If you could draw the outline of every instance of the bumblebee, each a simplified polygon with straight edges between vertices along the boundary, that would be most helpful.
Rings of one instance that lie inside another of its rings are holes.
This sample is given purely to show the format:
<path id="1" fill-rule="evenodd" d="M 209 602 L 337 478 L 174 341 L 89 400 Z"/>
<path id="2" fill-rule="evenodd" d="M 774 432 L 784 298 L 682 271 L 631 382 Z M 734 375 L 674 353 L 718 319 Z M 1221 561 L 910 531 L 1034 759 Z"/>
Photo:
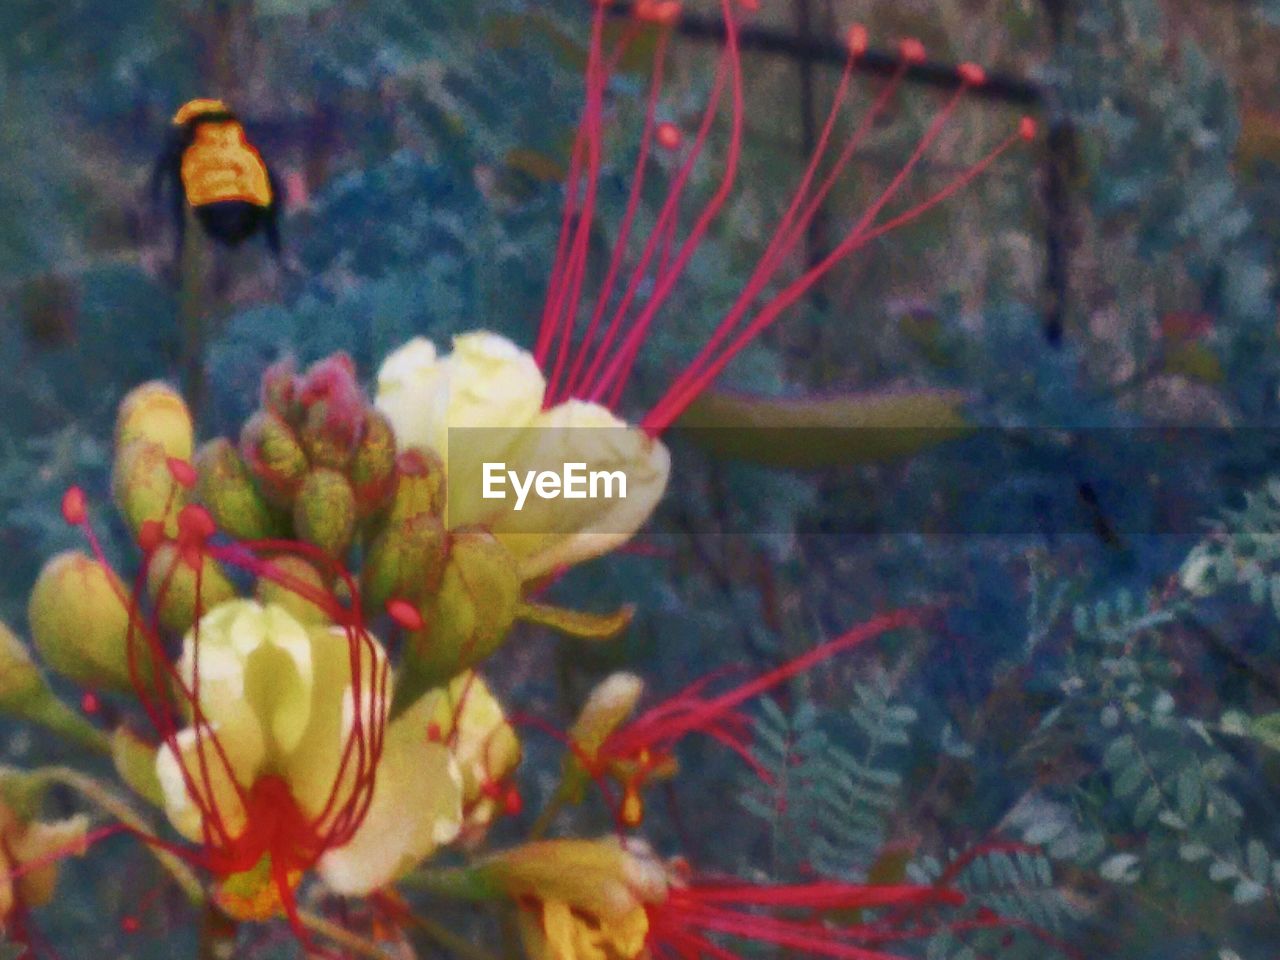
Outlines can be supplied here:
<path id="1" fill-rule="evenodd" d="M 183 105 L 174 116 L 165 147 L 158 159 L 152 177 L 152 195 L 157 204 L 167 186 L 176 233 L 176 250 L 180 254 L 185 233 L 186 209 L 189 205 L 206 234 L 222 244 L 234 248 L 261 230 L 272 253 L 280 255 L 278 216 L 280 191 L 277 181 L 257 149 L 248 141 L 243 125 L 222 100 L 197 98 Z"/>

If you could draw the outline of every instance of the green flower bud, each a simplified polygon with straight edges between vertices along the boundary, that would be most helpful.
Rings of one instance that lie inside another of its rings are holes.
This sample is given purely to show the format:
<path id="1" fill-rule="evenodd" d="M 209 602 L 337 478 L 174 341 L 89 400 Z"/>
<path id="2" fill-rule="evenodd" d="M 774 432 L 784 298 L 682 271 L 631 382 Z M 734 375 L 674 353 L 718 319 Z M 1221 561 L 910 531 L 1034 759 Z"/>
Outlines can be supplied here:
<path id="1" fill-rule="evenodd" d="M 111 752 L 114 766 L 122 781 L 126 784 L 139 796 L 157 808 L 163 808 L 164 802 L 163 792 L 156 771 L 156 747 L 147 743 L 131 731 L 122 726 L 116 730 L 111 739 Z"/>
<path id="2" fill-rule="evenodd" d="M 296 619 L 303 624 L 327 624 L 330 618 L 317 604 L 300 593 L 297 585 L 307 588 L 314 588 L 315 592 L 326 595 L 330 594 L 324 578 L 316 567 L 301 557 L 286 555 L 272 558 L 270 563 L 274 570 L 285 578 L 285 582 L 269 577 L 259 577 L 254 594 L 262 606 L 275 605 L 284 608 Z"/>
<path id="3" fill-rule="evenodd" d="M 16 715 L 23 715 L 33 702 L 47 692 L 46 684 L 23 642 L 0 620 L 0 712 Z"/>
<path id="4" fill-rule="evenodd" d="M 115 435 L 116 448 L 121 450 L 138 440 L 145 440 L 159 445 L 167 456 L 190 461 L 194 444 L 194 428 L 190 413 L 180 394 L 168 384 L 158 381 L 153 381 L 141 385 L 129 392 L 119 406 Z"/>
<path id="5" fill-rule="evenodd" d="M 438 686 L 492 654 L 506 638 L 515 620 L 522 590 L 517 561 L 493 535 L 480 529 L 466 529 L 452 532 L 452 542 L 439 590 L 421 605 L 426 627 L 409 635 L 405 647 L 405 664 L 395 695 L 394 710 L 411 703 L 429 689 Z"/>
<path id="6" fill-rule="evenodd" d="M 260 410 L 245 423 L 240 436 L 240 452 L 266 498 L 277 505 L 284 506 L 291 504 L 307 473 L 308 465 L 306 454 L 288 423 L 276 413 Z"/>
<path id="7" fill-rule="evenodd" d="M 218 438 L 203 445 L 196 453 L 195 464 L 198 476 L 197 497 L 208 508 L 219 528 L 236 539 L 263 539 L 281 536 L 287 531 L 287 523 L 263 498 L 238 450 L 227 438 Z"/>
<path id="8" fill-rule="evenodd" d="M 79 551 L 67 551 L 50 559 L 40 573 L 29 598 L 28 615 L 35 646 L 49 668 L 84 686 L 126 690 L 132 689 L 128 660 L 129 625 L 128 592 L 118 576 L 97 560 Z"/>
<path id="9" fill-rule="evenodd" d="M 371 515 L 383 507 L 395 491 L 397 478 L 395 434 L 387 417 L 370 409 L 366 417 L 364 434 L 348 470 L 355 496 L 358 513 L 362 518 Z"/>
<path id="10" fill-rule="evenodd" d="M 446 558 L 446 533 L 440 518 L 423 513 L 387 527 L 373 542 L 367 551 L 362 576 L 363 595 L 370 609 L 380 609 L 390 598 L 399 597 L 416 603 L 439 588 Z"/>
<path id="11" fill-rule="evenodd" d="M 148 591 L 156 608 L 161 625 L 166 629 L 181 635 L 189 630 L 196 620 L 197 608 L 201 616 L 218 605 L 236 597 L 235 588 L 218 563 L 208 556 L 200 555 L 200 569 L 187 562 L 179 548 L 174 543 L 163 543 L 153 552 L 147 574 Z M 200 588 L 197 595 L 197 580 Z"/>
<path id="12" fill-rule="evenodd" d="M 162 522 L 166 535 L 173 536 L 177 533 L 176 517 L 187 501 L 187 492 L 177 482 L 170 466 L 170 456 L 160 444 L 140 438 L 117 450 L 112 479 L 113 495 L 118 508 L 136 536 L 145 522 L 152 520 Z"/>
<path id="13" fill-rule="evenodd" d="M 295 532 L 300 538 L 321 548 L 334 557 L 342 556 L 350 545 L 355 527 L 356 509 L 354 492 L 346 477 L 335 470 L 323 467 L 314 469 L 308 474 L 297 494 L 293 510 Z"/>
<path id="14" fill-rule="evenodd" d="M 443 463 L 434 452 L 414 449 L 405 452 L 397 458 L 396 467 L 397 480 L 394 497 L 388 517 L 388 526 L 422 513 L 437 516 L 443 516 L 446 503 L 446 476 Z"/>

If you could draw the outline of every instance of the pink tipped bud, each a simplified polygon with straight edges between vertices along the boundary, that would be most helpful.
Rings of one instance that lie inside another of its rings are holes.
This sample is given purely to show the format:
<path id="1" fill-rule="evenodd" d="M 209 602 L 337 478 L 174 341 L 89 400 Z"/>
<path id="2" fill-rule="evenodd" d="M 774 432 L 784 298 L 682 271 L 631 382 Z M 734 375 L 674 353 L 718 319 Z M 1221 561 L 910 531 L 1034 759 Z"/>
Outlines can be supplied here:
<path id="1" fill-rule="evenodd" d="M 1036 138 L 1038 131 L 1038 126 L 1036 121 L 1029 116 L 1025 116 L 1020 120 L 1018 132 L 1022 140 L 1030 142 Z"/>
<path id="2" fill-rule="evenodd" d="M 404 629 L 413 631 L 422 629 L 424 621 L 420 612 L 409 601 L 397 598 L 387 601 L 386 608 L 388 615 L 399 625 Z"/>
<path id="3" fill-rule="evenodd" d="M 851 56 L 856 57 L 862 56 L 868 48 L 868 32 L 865 26 L 861 24 L 856 24 L 849 28 L 846 37 L 846 44 Z"/>
<path id="4" fill-rule="evenodd" d="M 275 412 L 289 420 L 294 412 L 298 387 L 295 363 L 291 358 L 286 358 L 268 367 L 263 373 L 260 393 L 262 406 Z"/>
<path id="5" fill-rule="evenodd" d="M 668 150 L 676 150 L 680 145 L 683 138 L 682 131 L 672 122 L 663 122 L 658 125 L 656 132 L 656 138 L 659 145 Z"/>
<path id="6" fill-rule="evenodd" d="M 986 72 L 981 66 L 975 63 L 967 62 L 960 64 L 956 70 L 957 74 L 964 83 L 973 86 L 982 86 L 986 81 Z"/>
<path id="7" fill-rule="evenodd" d="M 77 526 L 83 525 L 87 519 L 87 510 L 85 494 L 79 486 L 73 486 L 68 488 L 63 497 L 61 507 L 63 518 L 68 525 Z"/>
<path id="8" fill-rule="evenodd" d="M 926 50 L 923 44 L 917 38 L 905 38 L 900 42 L 899 49 L 901 58 L 908 64 L 918 64 L 923 62 L 926 58 Z"/>
<path id="9" fill-rule="evenodd" d="M 192 464 L 185 460 L 170 456 L 167 461 L 168 470 L 176 483 L 189 490 L 195 487 L 197 480 L 197 474 Z"/>

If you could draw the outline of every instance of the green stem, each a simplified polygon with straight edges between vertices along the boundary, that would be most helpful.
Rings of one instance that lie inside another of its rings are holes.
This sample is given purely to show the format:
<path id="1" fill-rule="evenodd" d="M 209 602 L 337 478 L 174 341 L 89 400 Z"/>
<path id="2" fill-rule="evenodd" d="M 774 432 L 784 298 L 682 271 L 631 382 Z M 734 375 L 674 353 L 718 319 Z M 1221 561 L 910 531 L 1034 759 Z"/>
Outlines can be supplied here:
<path id="1" fill-rule="evenodd" d="M 529 835 L 529 840 L 538 840 L 543 838 L 558 815 L 565 807 L 569 800 L 570 788 L 567 782 L 562 780 L 560 785 L 540 813 L 530 830 Z"/>
<path id="2" fill-rule="evenodd" d="M 299 919 L 304 927 L 338 944 L 353 953 L 371 960 L 394 960 L 393 956 L 374 943 L 319 915 L 304 911 L 299 911 Z"/>
<path id="3" fill-rule="evenodd" d="M 408 889 L 427 892 L 451 899 L 475 902 L 487 902 L 506 899 L 506 893 L 496 886 L 488 874 L 483 869 L 462 867 L 439 869 L 424 868 L 408 875 L 398 882 L 398 886 Z"/>
<path id="4" fill-rule="evenodd" d="M 59 699 L 50 691 L 45 691 L 45 695 L 22 714 L 25 719 L 44 727 L 62 738 L 98 753 L 110 755 L 111 751 L 110 739 L 107 735 L 87 721 L 83 716 Z"/>
<path id="5" fill-rule="evenodd" d="M 28 772 L 29 777 L 49 783 L 60 784 L 76 791 L 87 800 L 137 834 L 145 838 L 153 836 L 154 832 L 144 818 L 133 809 L 129 802 L 92 777 L 70 768 L 62 767 L 50 767 Z M 205 893 L 199 878 L 182 860 L 169 851 L 149 843 L 145 844 L 160 864 L 172 877 L 193 905 L 205 902 Z"/>
<path id="6" fill-rule="evenodd" d="M 467 939 L 445 927 L 436 921 L 409 913 L 407 917 L 411 924 L 424 935 L 455 955 L 466 960 L 499 960 L 493 954 L 470 943 Z"/>
<path id="7" fill-rule="evenodd" d="M 236 954 L 236 942 L 238 931 L 238 923 L 212 904 L 206 904 L 200 931 L 198 951 L 198 960 L 233 960 Z"/>

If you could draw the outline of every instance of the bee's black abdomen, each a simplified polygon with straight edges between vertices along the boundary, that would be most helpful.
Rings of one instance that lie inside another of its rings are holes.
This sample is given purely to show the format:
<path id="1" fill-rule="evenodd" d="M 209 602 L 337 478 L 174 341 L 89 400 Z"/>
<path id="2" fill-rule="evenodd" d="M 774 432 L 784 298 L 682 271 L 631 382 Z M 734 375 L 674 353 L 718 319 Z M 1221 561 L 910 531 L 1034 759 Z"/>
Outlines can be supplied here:
<path id="1" fill-rule="evenodd" d="M 228 246 L 236 246 L 253 235 L 264 226 L 268 215 L 267 209 L 245 201 L 229 200 L 205 204 L 194 208 L 196 216 L 209 236 Z"/>

